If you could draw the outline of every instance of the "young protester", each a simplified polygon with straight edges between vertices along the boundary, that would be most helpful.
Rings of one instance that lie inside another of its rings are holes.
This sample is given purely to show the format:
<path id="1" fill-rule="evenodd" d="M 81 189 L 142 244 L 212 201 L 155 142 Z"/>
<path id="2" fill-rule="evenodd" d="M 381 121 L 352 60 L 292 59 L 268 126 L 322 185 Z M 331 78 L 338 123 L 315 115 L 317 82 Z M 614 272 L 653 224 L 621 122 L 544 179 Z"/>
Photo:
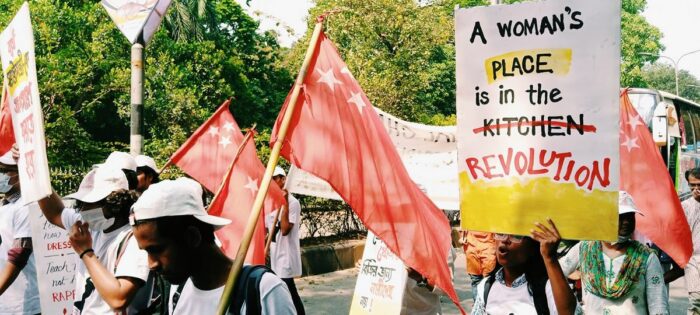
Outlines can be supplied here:
<path id="1" fill-rule="evenodd" d="M 271 268 L 287 285 L 291 294 L 296 310 L 299 315 L 305 314 L 303 303 L 299 295 L 294 282 L 294 277 L 300 277 L 302 273 L 299 231 L 301 220 L 301 207 L 299 201 L 285 189 L 286 179 L 286 173 L 281 167 L 277 166 L 274 171 L 272 180 L 282 189 L 286 196 L 288 207 L 284 207 L 279 217 L 279 221 L 275 229 L 280 229 L 277 231 L 271 229 L 271 233 L 276 233 L 270 247 L 270 254 Z M 273 221 L 278 211 L 273 211 L 268 217 L 266 221 L 268 229 Z"/>
<path id="2" fill-rule="evenodd" d="M 572 314 L 581 312 L 574 295 L 568 284 L 557 258 L 557 249 L 561 239 L 559 232 L 552 221 L 548 219 L 548 226 L 536 223 L 537 230 L 532 230 L 532 237 L 498 234 L 494 234 L 497 241 L 497 261 L 500 266 L 495 273 L 484 279 L 477 285 L 475 302 L 471 315 L 492 314 Z"/>
<path id="3" fill-rule="evenodd" d="M 33 253 L 29 215 L 29 209 L 22 200 L 20 183 L 17 165 L 10 152 L 0 157 L 0 193 L 4 195 L 0 208 L 0 314 L 37 314 L 41 312 L 39 298 L 35 261 Z"/>
<path id="4" fill-rule="evenodd" d="M 135 159 L 137 166 L 137 174 L 138 184 L 136 189 L 139 193 L 143 193 L 150 185 L 159 182 L 159 176 L 158 169 L 155 162 L 153 158 L 145 155 L 137 155 Z"/>
<path id="5" fill-rule="evenodd" d="M 180 178 L 174 181 L 167 180 L 152 185 L 142 195 L 132 208 L 131 224 L 139 246 L 148 253 L 149 267 L 163 276 L 173 286 L 165 293 L 169 315 L 197 314 L 215 314 L 221 296 L 233 263 L 214 242 L 214 231 L 230 223 L 228 219 L 208 215 L 203 206 L 201 185 L 189 178 Z M 232 298 L 233 302 L 228 311 L 229 314 L 296 314 L 292 299 L 284 282 L 270 272 L 263 272 L 254 277 L 255 271 L 248 273 L 244 267 Z M 256 266 L 254 270 L 269 270 L 263 266 Z M 240 292 L 247 292 L 244 299 Z"/>
<path id="6" fill-rule="evenodd" d="M 619 218 L 618 241 L 614 242 L 590 241 L 583 241 L 572 248 L 562 260 L 562 268 L 567 276 L 579 268 L 583 287 L 583 309 L 588 314 L 669 314 L 668 301 L 668 292 L 664 283 L 663 271 L 658 258 L 648 247 L 632 239 L 635 226 L 635 214 L 639 213 L 630 195 L 621 190 L 619 198 Z"/>
<path id="7" fill-rule="evenodd" d="M 77 200 L 74 208 L 64 207 L 63 203 L 56 193 L 38 202 L 43 213 L 49 222 L 68 231 L 71 244 L 82 263 L 78 264 L 76 272 L 76 297 L 72 314 L 133 314 L 146 308 L 150 298 L 150 286 L 146 285 L 149 274 L 147 256 L 146 252 L 140 250 L 128 224 L 129 209 L 136 199 L 135 192 L 128 190 L 129 186 L 125 173 L 121 169 L 105 163 L 87 174 L 81 183 L 78 191 L 65 198 Z"/>

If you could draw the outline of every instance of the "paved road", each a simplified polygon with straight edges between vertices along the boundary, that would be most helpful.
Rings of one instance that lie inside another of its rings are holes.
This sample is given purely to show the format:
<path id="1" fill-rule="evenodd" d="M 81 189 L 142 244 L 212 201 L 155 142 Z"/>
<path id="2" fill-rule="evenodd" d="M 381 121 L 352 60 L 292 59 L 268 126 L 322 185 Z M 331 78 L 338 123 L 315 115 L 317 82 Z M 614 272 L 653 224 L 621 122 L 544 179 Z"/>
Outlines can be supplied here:
<path id="1" fill-rule="evenodd" d="M 296 280 L 297 286 L 308 314 L 348 314 L 357 275 L 357 269 L 353 268 L 326 274 L 306 277 Z M 455 287 L 462 304 L 469 312 L 472 306 L 471 295 L 471 287 L 466 272 L 464 253 L 459 253 L 455 265 Z M 680 279 L 671 284 L 670 291 L 670 298 L 671 314 L 685 314 L 688 303 L 684 280 Z M 447 299 L 443 297 L 443 310 L 445 314 L 459 314 L 457 308 Z"/>

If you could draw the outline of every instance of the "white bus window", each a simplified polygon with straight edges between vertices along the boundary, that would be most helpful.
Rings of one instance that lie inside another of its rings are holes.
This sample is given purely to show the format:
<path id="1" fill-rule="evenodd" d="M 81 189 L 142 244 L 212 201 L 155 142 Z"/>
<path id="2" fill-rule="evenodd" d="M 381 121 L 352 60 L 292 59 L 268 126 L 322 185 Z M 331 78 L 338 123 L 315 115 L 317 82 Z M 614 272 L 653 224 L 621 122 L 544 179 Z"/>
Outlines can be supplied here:
<path id="1" fill-rule="evenodd" d="M 684 152 L 690 151 L 695 153 L 695 140 L 693 128 L 693 124 L 691 122 L 690 114 L 685 106 L 680 109 L 681 114 L 681 118 L 680 125 L 682 139 L 681 142 L 682 148 Z"/>
<path id="2" fill-rule="evenodd" d="M 656 104 L 656 95 L 649 93 L 628 93 L 631 102 L 648 127 L 650 126 L 653 116 L 654 108 Z"/>

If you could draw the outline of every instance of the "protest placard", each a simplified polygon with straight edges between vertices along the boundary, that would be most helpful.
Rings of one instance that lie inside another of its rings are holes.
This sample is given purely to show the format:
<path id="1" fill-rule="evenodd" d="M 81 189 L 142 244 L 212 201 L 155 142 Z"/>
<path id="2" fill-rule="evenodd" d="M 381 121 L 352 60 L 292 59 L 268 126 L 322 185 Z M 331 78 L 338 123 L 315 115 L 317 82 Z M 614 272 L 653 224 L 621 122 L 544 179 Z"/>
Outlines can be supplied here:
<path id="1" fill-rule="evenodd" d="M 143 35 L 143 39 L 144 43 L 148 43 L 160 24 L 164 15 L 172 1 L 170 0 L 102 0 L 101 3 L 119 29 L 127 38 L 133 44 L 137 42 L 139 35 Z"/>
<path id="2" fill-rule="evenodd" d="M 388 247 L 376 236 L 372 232 L 368 232 L 355 290 L 351 304 L 350 315 L 369 314 L 400 314 L 407 277 L 406 269 L 402 261 L 390 251 Z"/>
<path id="3" fill-rule="evenodd" d="M 36 263 L 37 279 L 39 287 L 40 299 L 42 314 L 67 314 L 73 311 L 72 305 L 75 298 L 75 272 L 78 259 L 69 241 L 67 231 L 48 222 L 38 205 L 34 203 L 29 205 L 30 224 L 32 233 L 33 252 Z"/>
<path id="4" fill-rule="evenodd" d="M 553 218 L 564 238 L 615 240 L 617 233 L 617 209 L 619 178 L 619 147 L 620 1 L 600 0 L 565 0 L 532 2 L 457 10 L 455 17 L 456 28 L 458 145 L 462 227 L 471 230 L 529 235 L 534 223 Z"/>
<path id="5" fill-rule="evenodd" d="M 22 196 L 25 203 L 30 203 L 48 196 L 51 192 L 43 120 L 42 108 L 40 102 L 34 52 L 34 39 L 31 23 L 28 3 L 25 2 L 6 29 L 0 35 L 0 56 L 2 60 L 2 66 L 8 90 L 9 105 L 11 112 L 14 132 L 20 155 L 18 163 L 19 174 L 22 185 Z"/>

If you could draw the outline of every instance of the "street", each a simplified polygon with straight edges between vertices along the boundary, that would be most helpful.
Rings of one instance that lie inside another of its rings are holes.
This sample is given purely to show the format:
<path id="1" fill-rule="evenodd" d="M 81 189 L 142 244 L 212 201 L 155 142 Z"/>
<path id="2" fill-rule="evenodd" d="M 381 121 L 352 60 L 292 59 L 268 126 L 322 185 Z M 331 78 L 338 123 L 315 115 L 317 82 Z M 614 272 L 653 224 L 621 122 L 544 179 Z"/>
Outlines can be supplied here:
<path id="1" fill-rule="evenodd" d="M 296 280 L 297 287 L 304 303 L 306 311 L 311 314 L 348 314 L 354 290 L 357 273 L 357 268 L 353 268 L 321 275 L 304 277 Z M 471 287 L 466 272 L 466 263 L 464 254 L 460 252 L 455 262 L 455 288 L 463 306 L 469 312 L 472 306 Z M 684 279 L 679 279 L 670 285 L 670 314 L 685 314 L 688 302 Z M 459 314 L 455 305 L 446 298 L 442 298 L 443 314 Z"/>

